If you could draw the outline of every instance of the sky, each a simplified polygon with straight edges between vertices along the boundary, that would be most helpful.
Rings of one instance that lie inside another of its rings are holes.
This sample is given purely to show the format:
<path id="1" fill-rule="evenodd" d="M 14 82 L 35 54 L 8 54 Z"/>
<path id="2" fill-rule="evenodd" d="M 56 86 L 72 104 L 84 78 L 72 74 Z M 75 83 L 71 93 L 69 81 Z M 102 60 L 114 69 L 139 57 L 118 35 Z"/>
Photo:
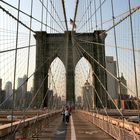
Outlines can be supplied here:
<path id="1" fill-rule="evenodd" d="M 2 11 L 0 11 L 0 15 L 1 19 L 0 28 L 1 32 L 0 33 L 0 51 L 2 51 L 10 49 L 14 49 L 16 45 L 16 38 L 17 22 L 10 17 Z M 51 3 L 50 3 L 51 0 L 48 1 L 50 2 L 45 1 L 44 0 L 44 4 L 48 9 L 47 13 L 46 15 L 46 10 L 44 7 L 43 12 L 44 12 L 43 17 L 43 22 L 46 23 L 46 16 L 47 18 L 47 25 L 52 27 L 52 29 L 48 27 L 46 31 L 52 33 L 54 32 L 53 28 L 57 29 L 59 32 L 63 32 L 62 31 L 58 25 L 56 24 L 56 20 L 60 25 L 65 25 L 64 22 L 63 12 L 60 0 L 55 0 L 56 1 L 54 4 L 54 0 L 53 0 L 52 1 L 56 11 L 58 12 L 59 10 L 59 19 L 52 7 Z M 6 81 L 11 81 L 13 84 L 14 74 L 15 51 L 12 52 L 0 53 L 0 78 L 2 78 L 3 82 L 3 90 L 5 86 Z M 17 85 L 17 78 L 22 77 L 26 74 L 27 74 L 28 48 L 26 49 L 18 50 L 17 54 L 17 58 L 16 79 L 16 87 Z M 29 30 L 28 30 L 24 27 L 20 25 L 19 26 L 18 45 L 19 49 L 21 47 L 28 46 L 29 44 Z M 35 0 L 37 1 L 33 1 L 33 7 L 32 16 L 37 19 L 41 21 L 41 18 L 42 6 L 39 0 Z M 32 47 L 30 52 L 30 59 L 29 76 L 34 72 L 35 68 L 35 54 L 36 52 L 35 47 Z M 30 15 L 31 11 L 31 0 L 21 0 L 20 3 L 20 9 L 26 13 Z M 67 10 L 67 14 L 68 18 L 73 18 L 74 12 L 74 4 L 75 2 L 66 1 L 66 5 L 67 5 L 66 9 L 70 9 L 71 10 Z M 30 26 L 30 18 L 21 13 L 20 12 L 19 18 L 20 16 L 20 20 L 28 26 Z M 2 6 L 16 17 L 17 17 L 17 11 L 12 8 L 1 2 L 0 3 Z M 34 20 L 32 23 L 32 29 L 36 31 L 40 31 L 41 29 L 41 24 Z M 7 0 L 6 2 L 13 6 L 17 8 L 18 6 L 18 0 Z M 28 91 L 33 85 L 33 78 L 32 76 L 29 80 L 28 87 Z M 61 79 L 59 76 L 59 82 L 55 81 L 58 83 L 55 85 L 51 85 L 51 88 L 55 86 L 57 86 L 60 90 L 61 85 L 59 84 Z M 35 40 L 33 36 L 34 33 L 32 33 L 31 41 L 31 45 L 35 45 Z M 51 65 L 56 64 L 56 62 L 61 64 L 57 58 Z M 46 30 L 46 28 L 44 25 L 42 30 Z M 55 68 L 53 68 L 52 71 L 55 71 Z M 65 74 L 64 73 L 63 74 L 64 68 L 61 75 Z M 52 18 L 56 19 L 55 22 Z M 69 19 L 68 21 L 68 26 L 69 24 Z M 62 63 L 62 67 L 63 69 L 63 65 Z M 57 77 L 54 79 L 58 79 Z M 62 92 L 65 92 L 65 88 L 64 91 Z M 69 28 L 71 28 L 70 25 Z M 61 92 L 63 91 L 58 91 Z M 48 3 L 48 7 L 47 6 Z"/>
<path id="2" fill-rule="evenodd" d="M 131 90 L 135 92 L 134 64 L 133 57 L 131 36 L 130 27 L 130 23 L 129 18 L 123 22 L 116 27 L 117 43 L 119 47 L 118 51 L 119 55 L 119 65 L 120 73 L 123 73 L 127 81 L 128 86 Z M 35 20 L 32 21 L 32 29 L 36 31 L 46 30 L 49 33 L 63 32 L 66 29 L 62 30 L 60 27 L 65 28 L 65 26 L 61 0 L 56 0 L 48 0 L 49 2 L 47 6 L 47 1 L 44 0 L 44 5 L 48 8 L 48 12 L 46 14 L 46 8 L 43 8 L 43 19 L 41 15 L 42 11 L 42 5 L 39 0 L 33 0 L 33 10 L 32 15 L 34 18 L 47 24 L 49 27 L 43 26 Z M 0 51 L 2 51 L 10 49 L 14 49 L 16 45 L 16 40 L 17 22 L 1 10 L 0 11 L 0 20 L 1 18 L 0 27 Z M 90 10 L 84 14 L 90 2 L 90 0 L 79 0 L 79 4 L 77 16 L 76 21 L 77 28 L 75 29 L 81 32 L 86 32 L 87 30 L 90 32 L 94 32 L 96 25 L 94 10 L 94 2 L 91 0 L 91 12 Z M 13 81 L 14 72 L 15 52 L 11 51 L 12 52 L 0 53 L 0 76 L 3 80 L 3 89 L 6 81 Z M 17 56 L 16 83 L 18 77 L 22 77 L 27 74 L 28 48 L 19 50 L 18 49 Z M 83 57 L 77 65 L 75 72 L 78 79 L 82 79 L 82 83 L 77 86 L 77 92 L 79 96 L 81 92 L 80 90 L 88 76 L 89 71 L 91 72 L 90 68 L 90 64 Z M 111 5 L 110 0 L 106 0 L 102 7 L 103 29 L 105 30 L 112 26 L 112 18 Z M 139 42 L 140 26 L 140 10 L 132 16 L 133 22 L 134 40 L 136 50 L 140 50 Z M 113 30 L 112 31 L 107 32 L 106 45 L 106 56 L 113 56 L 116 61 L 115 48 Z M 30 45 L 29 44 L 29 30 L 19 24 L 18 48 Z M 128 11 L 128 1 L 117 0 L 113 0 L 114 4 L 114 11 L 115 17 L 127 11 Z M 71 30 L 71 26 L 69 22 L 69 19 L 74 17 L 74 15 L 76 0 L 65 0 L 66 11 L 67 19 L 67 23 L 70 31 Z M 35 67 L 35 54 L 36 52 L 35 47 L 31 47 L 30 60 L 29 75 L 33 74 Z M 21 0 L 21 4 L 20 9 L 26 13 L 30 15 L 31 13 L 31 0 Z M 138 82 L 138 87 L 140 82 L 140 51 L 135 51 L 136 59 L 137 72 Z M 65 94 L 65 87 L 62 92 L 59 90 L 64 84 L 64 77 L 57 78 L 59 74 L 56 74 L 56 79 L 58 79 L 56 84 L 59 91 L 59 94 Z M 30 18 L 21 13 L 20 14 L 20 20 L 28 26 L 30 26 Z M 1 2 L 0 3 L 2 6 L 16 17 L 17 17 L 17 11 L 12 8 Z M 98 10 L 96 14 L 97 14 L 97 22 L 98 26 L 97 29 L 100 30 L 101 28 L 100 24 L 101 20 L 100 10 Z M 65 69 L 61 61 L 58 59 L 51 64 L 53 65 L 59 63 L 62 69 L 62 76 L 65 72 Z M 7 0 L 6 2 L 17 8 L 18 0 Z M 131 0 L 131 6 L 134 7 L 140 5 L 140 0 Z M 35 45 L 34 33 L 31 33 L 31 45 Z M 29 80 L 28 89 L 30 89 L 33 85 L 33 77 Z M 127 14 L 125 14 L 117 18 L 115 18 L 115 22 L 117 22 Z M 96 1 L 96 8 L 99 7 L 99 1 Z M 81 63 L 85 65 L 86 69 L 81 68 Z M 86 23 L 91 14 L 93 14 L 92 18 Z M 63 79 L 62 85 L 59 84 L 60 79 Z M 55 67 L 57 66 L 53 66 L 53 70 L 55 74 Z M 51 5 L 51 1 L 53 2 L 53 6 Z M 54 31 L 55 28 L 58 31 Z M 51 84 L 51 89 L 53 86 Z M 55 10 L 52 8 L 55 7 Z M 81 17 L 84 15 L 84 18 Z M 50 26 L 53 28 L 49 28 Z M 128 93 L 132 94 L 131 92 Z M 103 2 L 103 0 L 100 1 Z"/>

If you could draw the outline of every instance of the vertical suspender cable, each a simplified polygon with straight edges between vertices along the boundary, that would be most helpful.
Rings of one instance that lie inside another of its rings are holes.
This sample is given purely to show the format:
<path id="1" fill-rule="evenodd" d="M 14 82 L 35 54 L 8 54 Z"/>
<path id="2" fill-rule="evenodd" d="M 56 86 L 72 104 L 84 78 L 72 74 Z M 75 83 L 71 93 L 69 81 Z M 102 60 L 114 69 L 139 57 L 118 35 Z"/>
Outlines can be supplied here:
<path id="1" fill-rule="evenodd" d="M 50 15 L 50 28 L 51 26 L 50 30 L 50 34 L 52 32 L 52 28 L 51 30 L 52 26 L 52 17 Z M 50 8 L 51 14 L 52 12 L 52 5 Z M 53 18 L 54 18 L 54 17 L 53 16 Z"/>
<path id="2" fill-rule="evenodd" d="M 52 15 L 54 18 L 55 19 L 54 13 L 53 10 L 53 6 L 51 4 L 51 11 Z M 53 19 L 52 17 L 51 24 L 52 29 L 53 27 Z M 53 33 L 53 30 L 51 30 L 51 33 Z"/>
<path id="3" fill-rule="evenodd" d="M 74 18 L 74 24 L 75 24 L 77 13 L 78 8 L 79 0 L 77 0 L 76 3 L 75 11 Z M 74 29 L 74 25 L 72 28 L 72 32 Z"/>
<path id="4" fill-rule="evenodd" d="M 52 8 L 53 12 L 52 10 L 53 16 L 56 20 L 56 15 L 54 11 L 53 5 L 54 5 L 55 8 L 55 1 L 53 0 L 53 4 L 52 6 L 53 10 Z M 55 28 L 55 25 L 53 21 L 52 24 L 52 28 Z M 54 34 L 54 31 L 53 32 Z"/>
<path id="5" fill-rule="evenodd" d="M 86 24 L 85 22 L 86 26 L 85 24 L 86 27 L 86 31 L 84 32 L 87 32 L 87 26 L 88 16 L 88 12 L 86 12 Z M 88 3 L 87 5 L 87 0 L 86 1 L 85 8 L 85 12 L 86 10 Z"/>
<path id="6" fill-rule="evenodd" d="M 133 55 L 134 66 L 135 80 L 135 84 L 136 88 L 135 86 L 136 90 L 137 104 L 138 113 L 139 119 L 139 126 L 140 124 L 140 109 L 139 104 L 138 100 L 139 102 L 138 98 L 139 100 L 138 91 L 137 77 L 136 61 L 135 56 L 135 48 L 134 41 L 133 28 L 132 18 L 131 11 L 131 5 L 130 0 L 128 0 L 129 5 L 130 19 L 130 24 L 131 38 L 132 43 Z"/>
<path id="7" fill-rule="evenodd" d="M 56 84 L 55 84 L 55 80 L 54 80 L 55 75 L 53 75 L 52 69 L 54 68 L 54 65 L 52 65 L 52 68 L 50 67 L 50 71 L 52 75 L 53 91 L 56 93 L 56 100 L 55 101 L 54 109 L 56 109 L 56 107 L 57 105 L 56 105 L 56 101 L 57 101 L 57 90 L 56 90 Z M 54 5 L 54 0 L 52 0 L 52 14 L 55 20 L 56 18 L 54 14 L 54 8 L 53 8 L 53 5 Z M 53 27 L 53 22 L 52 22 L 52 27 Z M 56 61 L 54 62 L 55 65 Z M 54 50 L 53 50 L 53 53 L 54 53 Z M 55 37 L 54 35 L 53 37 Z M 55 7 L 55 6 L 54 6 Z M 53 31 L 52 31 L 53 32 Z M 56 59 L 55 59 L 56 60 Z"/>
<path id="8" fill-rule="evenodd" d="M 13 101 L 12 112 L 12 116 L 11 129 L 11 133 L 13 130 L 12 129 L 13 125 L 12 127 L 13 123 L 14 110 L 15 104 L 15 86 L 16 76 L 17 62 L 17 53 L 18 43 L 18 39 L 19 27 L 19 23 L 17 20 L 17 25 L 16 38 L 16 42 L 15 55 L 15 59 L 14 70 L 14 74 L 13 87 Z M 19 12 L 20 8 L 20 0 L 18 0 L 18 9 L 17 18 L 19 21 L 19 16 L 20 10 Z"/>
<path id="9" fill-rule="evenodd" d="M 51 7 L 51 11 L 52 15 L 54 18 L 55 20 L 54 10 L 52 4 Z M 51 23 L 52 25 L 52 29 L 53 27 L 53 21 Z M 54 4 L 54 0 L 52 0 L 53 5 Z M 53 29 L 52 32 L 53 34 Z"/>
<path id="10" fill-rule="evenodd" d="M 52 0 L 54 1 L 50 0 L 50 2 L 53 8 L 53 12 L 55 13 L 55 20 L 56 18 L 57 17 L 64 30 L 65 30 L 65 28 L 62 22 L 62 20 L 59 15 L 57 11 L 57 7 L 59 6 L 60 8 L 60 5 L 58 3 L 57 6 L 56 5 L 56 0 Z M 56 6 L 56 8 L 54 7 Z M 54 3 L 54 4 L 53 5 L 53 3 Z M 62 6 L 63 6 L 63 5 L 62 4 Z M 62 8 L 63 10 L 63 7 Z"/>
<path id="11" fill-rule="evenodd" d="M 86 2 L 83 6 L 84 12 L 86 9 Z M 86 25 L 85 27 L 86 22 L 83 23 L 85 24 L 83 24 L 85 28 L 84 29 L 86 32 Z M 85 15 L 85 22 L 87 20 L 86 16 L 86 12 Z"/>
<path id="12" fill-rule="evenodd" d="M 94 0 L 94 4 L 95 12 L 95 17 L 96 29 L 97 31 L 97 17 L 96 4 L 96 0 Z"/>
<path id="13" fill-rule="evenodd" d="M 115 25 L 115 20 L 114 9 L 113 0 L 111 0 L 112 14 L 113 24 L 114 28 L 113 26 L 114 35 L 115 47 L 116 54 L 117 66 L 118 78 L 119 76 L 120 77 L 119 69 L 119 65 L 118 54 L 117 42 L 116 33 L 116 29 L 114 25 Z M 117 106 L 121 108 L 122 107 L 121 98 L 122 93 L 121 92 L 121 85 L 120 81 L 121 83 L 120 79 L 121 78 L 119 78 L 118 85 L 118 98 L 120 102 L 118 105 L 120 106 Z M 123 118 L 123 127 L 124 125 L 124 116 Z M 124 136 L 125 138 L 125 135 Z"/>
<path id="14" fill-rule="evenodd" d="M 91 28 L 91 33 L 93 29 L 93 24 L 92 26 L 93 22 L 91 17 L 91 23 L 90 21 L 91 25 L 90 24 Z M 90 18 L 92 14 L 91 7 L 91 0 L 90 2 Z"/>
<path id="15" fill-rule="evenodd" d="M 65 7 L 64 0 L 62 0 L 63 11 L 64 15 L 65 21 L 66 30 L 68 31 L 67 19 L 66 14 Z"/>
<path id="16" fill-rule="evenodd" d="M 113 0 L 111 0 L 112 14 L 113 24 L 114 28 L 113 26 L 114 35 L 115 47 L 116 56 L 117 66 L 117 74 L 119 78 L 120 74 L 119 69 L 119 64 L 118 53 L 117 42 L 116 33 L 116 29 L 114 25 L 115 25 L 115 22 L 114 17 L 115 19 L 114 14 L 114 9 Z M 120 101 L 120 109 L 121 107 L 121 99 L 120 86 L 120 81 L 118 81 L 118 98 Z"/>
<path id="17" fill-rule="evenodd" d="M 29 73 L 29 66 L 30 58 L 30 54 L 31 40 L 31 30 L 29 30 L 29 40 L 28 45 L 29 43 L 28 47 L 28 51 L 27 64 L 27 76 L 26 83 L 25 82 L 24 80 L 23 82 L 25 83 L 23 84 L 27 84 L 27 88 L 28 88 L 28 80 L 27 81 L 28 77 Z M 32 14 L 33 4 L 33 0 L 31 0 L 31 5 L 30 9 L 31 7 L 30 16 L 30 24 L 29 28 L 31 29 L 32 25 Z M 23 118 L 25 122 L 25 112 L 23 112 Z M 24 109 L 26 105 L 25 103 L 26 103 L 24 100 L 23 105 Z M 23 98 L 25 98 L 24 94 L 25 96 L 25 92 L 24 91 L 23 95 L 24 93 Z"/>
<path id="18" fill-rule="evenodd" d="M 89 0 L 88 0 L 87 4 L 89 5 L 88 14 L 88 18 L 89 20 L 90 10 L 90 6 L 89 2 L 90 4 Z M 91 25 L 89 21 L 88 23 L 89 31 L 90 33 L 90 27 L 91 29 L 90 25 Z"/>
<path id="19" fill-rule="evenodd" d="M 43 10 L 44 0 L 42 0 L 42 8 L 41 21 L 41 32 L 43 29 Z"/>
<path id="20" fill-rule="evenodd" d="M 47 25 L 47 21 L 49 20 L 47 20 L 48 16 L 48 10 L 47 12 L 48 6 L 48 0 L 46 0 L 46 25 Z M 47 26 L 46 27 L 46 33 L 47 31 Z"/>
<path id="21" fill-rule="evenodd" d="M 101 24 L 101 31 L 103 29 L 103 25 L 102 16 L 102 5 L 101 7 L 102 3 L 101 5 L 101 0 L 99 0 L 100 4 L 100 12 Z"/>
<path id="22" fill-rule="evenodd" d="M 30 52 L 31 38 L 31 30 L 29 30 L 29 43 L 28 52 L 28 56 L 27 69 L 27 77 L 28 79 L 29 72 L 29 68 L 30 56 Z M 30 13 L 31 11 L 30 16 L 30 29 L 32 26 L 32 18 L 33 4 L 33 0 L 31 0 L 31 9 Z M 28 81 L 27 80 L 27 82 L 28 82 Z M 27 86 L 28 86 L 28 85 L 27 84 Z"/>
<path id="23" fill-rule="evenodd" d="M 41 23 L 43 23 L 43 17 L 44 11 L 43 13 L 44 9 L 44 0 L 42 0 L 42 8 L 41 19 Z M 44 60 L 44 55 L 45 57 L 44 53 L 45 53 L 43 50 L 42 55 L 42 60 Z M 43 30 L 43 24 L 41 24 L 41 33 Z M 41 41 L 43 45 L 43 40 L 44 42 L 43 37 L 43 36 L 42 34 Z M 44 94 L 45 93 L 42 93 L 43 95 L 41 99 L 43 102 Z M 44 69 L 44 67 L 43 70 L 43 75 L 45 75 L 44 72 L 45 74 Z M 42 105 L 42 107 L 43 107 L 43 106 Z"/>
<path id="24" fill-rule="evenodd" d="M 84 22 L 84 17 L 85 17 L 85 21 L 86 21 L 86 13 L 84 14 L 83 18 L 80 20 L 80 23 L 82 23 L 82 20 Z M 85 3 L 83 2 L 83 7 L 82 7 L 84 9 L 83 11 L 85 11 Z M 86 27 L 84 26 L 85 28 L 83 30 L 86 30 Z M 80 26 L 80 24 L 79 25 Z M 84 25 L 85 25 L 85 24 Z M 78 31 L 78 30 L 77 31 Z"/>
<path id="25" fill-rule="evenodd" d="M 113 24 L 114 28 L 113 26 L 114 32 L 114 38 L 115 42 L 116 56 L 117 62 L 117 66 L 118 78 L 120 76 L 119 72 L 119 68 L 118 57 L 118 53 L 117 42 L 116 33 L 116 29 L 114 25 L 115 25 L 115 20 L 113 19 L 115 19 L 114 15 L 114 11 L 113 0 L 111 0 L 112 14 Z"/>

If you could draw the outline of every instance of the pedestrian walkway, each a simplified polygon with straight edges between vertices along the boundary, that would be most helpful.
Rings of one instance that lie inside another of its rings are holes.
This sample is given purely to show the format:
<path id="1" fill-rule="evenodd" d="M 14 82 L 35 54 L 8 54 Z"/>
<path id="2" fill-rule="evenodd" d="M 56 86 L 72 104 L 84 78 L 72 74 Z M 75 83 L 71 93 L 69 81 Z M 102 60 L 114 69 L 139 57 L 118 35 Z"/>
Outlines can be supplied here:
<path id="1" fill-rule="evenodd" d="M 72 113 L 69 124 L 65 124 L 62 120 L 62 116 L 60 115 L 58 115 L 58 117 L 52 120 L 49 120 L 49 126 L 47 128 L 40 132 L 38 136 L 33 138 L 33 140 L 87 140 L 85 139 L 92 140 L 112 140 L 114 139 L 100 129 L 83 118 L 77 114 L 76 113 Z"/>

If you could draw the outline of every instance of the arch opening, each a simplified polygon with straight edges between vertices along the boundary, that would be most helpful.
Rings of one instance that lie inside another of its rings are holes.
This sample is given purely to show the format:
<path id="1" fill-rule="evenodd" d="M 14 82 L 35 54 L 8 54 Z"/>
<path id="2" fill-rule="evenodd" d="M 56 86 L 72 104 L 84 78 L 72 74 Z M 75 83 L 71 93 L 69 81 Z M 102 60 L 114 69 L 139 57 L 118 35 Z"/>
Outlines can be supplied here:
<path id="1" fill-rule="evenodd" d="M 95 98 L 93 84 L 94 86 L 94 81 L 92 71 L 93 70 L 92 66 L 89 62 L 85 57 L 82 57 L 78 62 L 75 68 L 75 91 L 76 103 L 76 107 L 78 108 L 82 108 L 90 110 L 94 108 L 95 106 Z"/>
<path id="2" fill-rule="evenodd" d="M 51 107 L 56 108 L 60 108 L 65 104 L 66 100 L 66 78 L 65 74 L 66 76 L 66 71 L 65 67 L 63 63 L 60 59 L 59 57 L 56 57 L 52 62 L 49 68 L 48 73 L 48 89 L 49 93 L 48 98 L 49 99 L 48 103 L 48 107 L 53 108 Z"/>

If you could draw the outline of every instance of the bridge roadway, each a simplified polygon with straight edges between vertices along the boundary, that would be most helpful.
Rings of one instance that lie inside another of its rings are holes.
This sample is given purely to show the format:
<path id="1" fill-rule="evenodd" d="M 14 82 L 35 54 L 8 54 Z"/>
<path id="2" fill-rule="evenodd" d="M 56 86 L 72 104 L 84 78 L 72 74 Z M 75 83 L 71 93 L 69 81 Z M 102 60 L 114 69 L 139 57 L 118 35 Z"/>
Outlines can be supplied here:
<path id="1" fill-rule="evenodd" d="M 62 120 L 62 116 L 60 115 L 58 115 L 58 117 L 52 120 L 48 120 L 49 124 L 49 126 L 39 133 L 38 136 L 35 136 L 31 139 L 34 140 L 87 140 L 85 139 L 92 140 L 113 140 L 113 138 L 94 125 L 89 122 L 85 119 L 80 116 L 80 115 L 73 112 L 70 118 L 70 120 L 69 124 L 66 125 Z"/>

